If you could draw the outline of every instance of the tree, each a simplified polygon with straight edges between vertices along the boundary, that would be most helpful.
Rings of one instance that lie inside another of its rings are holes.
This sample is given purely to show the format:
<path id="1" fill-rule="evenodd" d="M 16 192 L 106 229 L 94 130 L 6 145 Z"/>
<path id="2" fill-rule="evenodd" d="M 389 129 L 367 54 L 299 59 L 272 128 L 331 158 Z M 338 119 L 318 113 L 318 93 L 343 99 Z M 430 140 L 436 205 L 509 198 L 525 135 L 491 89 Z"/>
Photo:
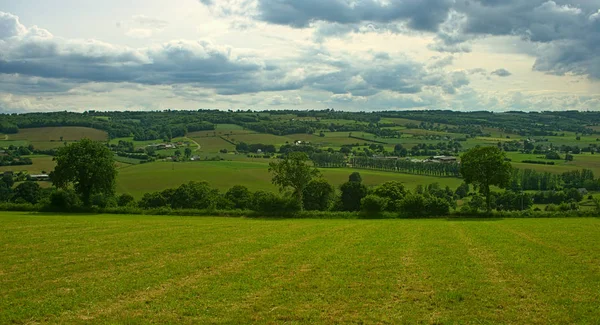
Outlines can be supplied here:
<path id="1" fill-rule="evenodd" d="M 22 200 L 31 204 L 35 204 L 39 201 L 41 193 L 41 188 L 38 183 L 33 182 L 29 181 L 19 184 L 14 190 L 13 201 Z"/>
<path id="2" fill-rule="evenodd" d="M 302 152 L 291 152 L 282 160 L 278 162 L 271 162 L 270 165 L 269 172 L 273 173 L 272 184 L 279 186 L 281 191 L 291 187 L 292 190 L 292 194 L 299 204 L 301 209 L 302 209 L 304 190 L 313 178 L 320 177 L 320 172 L 315 168 L 307 164 L 308 156 Z"/>
<path id="3" fill-rule="evenodd" d="M 362 182 L 362 178 L 359 172 L 353 172 L 349 177 L 349 181 L 352 182 L 356 182 L 360 183 Z"/>
<path id="4" fill-rule="evenodd" d="M 341 196 L 341 201 L 343 210 L 348 211 L 356 211 L 360 210 L 361 204 L 361 200 L 367 195 L 368 191 L 367 187 L 361 183 L 357 182 L 350 181 L 341 185 L 340 189 L 342 193 Z"/>
<path id="5" fill-rule="evenodd" d="M 2 202 L 9 201 L 12 195 L 12 187 L 5 183 L 4 179 L 0 179 L 0 202 Z M 12 182 L 12 178 L 11 176 L 11 180 Z"/>
<path id="6" fill-rule="evenodd" d="M 512 167 L 510 162 L 505 161 L 506 154 L 496 147 L 476 147 L 466 152 L 461 159 L 460 171 L 464 179 L 466 184 L 473 184 L 478 188 L 480 193 L 486 197 L 486 208 L 488 212 L 491 210 L 491 197 L 490 186 L 494 185 L 503 188 L 509 185 L 512 171 Z"/>
<path id="7" fill-rule="evenodd" d="M 114 156 L 110 149 L 101 143 L 93 141 L 89 139 L 84 139 L 68 146 L 59 148 L 54 159 L 56 163 L 55 169 L 50 176 L 55 186 L 65 189 L 72 185 L 77 193 L 80 197 L 84 205 L 89 206 L 92 194 L 98 194 L 113 195 L 115 188 L 115 181 L 117 173 L 114 161 Z"/>
<path id="8" fill-rule="evenodd" d="M 232 202 L 235 209 L 242 209 L 242 210 L 250 208 L 252 203 L 252 194 L 247 187 L 240 185 L 235 185 L 227 191 L 225 195 L 226 199 Z"/>
<path id="9" fill-rule="evenodd" d="M 14 184 L 14 179 L 12 175 L 10 174 L 4 174 L 1 180 L 0 181 L 4 182 L 8 188 L 12 188 L 12 187 Z"/>
<path id="10" fill-rule="evenodd" d="M 203 182 L 191 181 L 178 187 L 174 192 L 170 201 L 173 209 L 212 209 L 216 207 L 215 204 L 219 195 L 218 190 L 211 188 L 208 182 L 202 181 Z"/>
<path id="11" fill-rule="evenodd" d="M 304 190 L 303 197 L 303 205 L 306 210 L 315 210 L 324 211 L 328 210 L 331 204 L 335 191 L 334 187 L 326 180 L 322 178 L 318 178 L 311 181 Z"/>
<path id="12" fill-rule="evenodd" d="M 192 154 L 192 152 L 191 148 L 185 148 L 184 153 L 186 158 L 190 158 Z"/>
<path id="13" fill-rule="evenodd" d="M 180 157 L 181 155 L 181 151 L 180 150 L 176 150 L 174 153 L 175 156 Z"/>
<path id="14" fill-rule="evenodd" d="M 470 189 L 469 190 L 469 185 L 465 183 L 463 183 L 456 189 L 455 194 L 457 198 L 461 199 L 465 198 L 468 194 Z"/>

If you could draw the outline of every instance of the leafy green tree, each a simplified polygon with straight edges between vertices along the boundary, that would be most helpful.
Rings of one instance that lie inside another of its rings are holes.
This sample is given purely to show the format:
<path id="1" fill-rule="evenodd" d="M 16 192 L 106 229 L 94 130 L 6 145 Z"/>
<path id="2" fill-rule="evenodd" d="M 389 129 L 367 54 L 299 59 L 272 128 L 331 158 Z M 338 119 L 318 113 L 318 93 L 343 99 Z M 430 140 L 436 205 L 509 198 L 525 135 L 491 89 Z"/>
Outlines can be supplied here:
<path id="1" fill-rule="evenodd" d="M 68 146 L 59 148 L 54 159 L 56 163 L 55 169 L 50 176 L 55 186 L 59 188 L 65 189 L 72 185 L 77 193 L 80 197 L 84 205 L 89 206 L 92 194 L 114 195 L 115 181 L 117 173 L 115 166 L 113 153 L 102 143 L 93 141 L 89 139 L 84 139 Z"/>
<path id="2" fill-rule="evenodd" d="M 381 197 L 386 198 L 392 201 L 401 200 L 406 194 L 406 190 L 403 184 L 397 181 L 389 181 L 382 184 L 374 190 L 374 194 Z"/>
<path id="3" fill-rule="evenodd" d="M 190 148 L 185 148 L 184 153 L 186 158 L 190 158 L 192 154 L 192 149 Z"/>
<path id="4" fill-rule="evenodd" d="M 207 181 L 200 182 L 192 181 L 186 184 L 183 184 L 176 189 L 172 196 L 171 202 L 172 208 L 176 209 L 180 208 L 187 209 L 208 209 L 216 207 L 217 198 L 219 195 L 218 190 L 212 188 Z"/>
<path id="5" fill-rule="evenodd" d="M 335 192 L 334 187 L 326 180 L 322 178 L 318 178 L 311 181 L 304 190 L 303 198 L 304 208 L 307 210 L 315 210 L 324 211 L 328 210 L 332 202 Z"/>
<path id="6" fill-rule="evenodd" d="M 456 189 L 455 194 L 457 198 L 461 199 L 465 198 L 468 194 L 470 189 L 469 190 L 469 185 L 465 183 L 463 183 Z"/>
<path id="7" fill-rule="evenodd" d="M 486 197 L 486 208 L 488 212 L 491 211 L 491 197 L 490 186 L 494 185 L 503 188 L 509 185 L 512 171 L 512 167 L 510 162 L 505 161 L 506 154 L 496 147 L 476 147 L 466 152 L 461 158 L 460 171 L 464 179 L 466 184 L 473 184 L 479 189 L 480 193 Z"/>
<path id="8" fill-rule="evenodd" d="M 251 208 L 252 202 L 252 194 L 247 187 L 240 185 L 235 185 L 226 192 L 225 198 L 232 202 L 235 209 L 247 209 Z"/>
<path id="9" fill-rule="evenodd" d="M 353 172 L 349 177 L 349 182 L 356 182 L 360 183 L 362 182 L 362 178 L 359 172 Z"/>
<path id="10" fill-rule="evenodd" d="M 0 179 L 0 202 L 4 202 L 9 201 L 12 196 L 12 188 L 8 186 L 9 185 L 5 183 L 3 179 Z"/>
<path id="11" fill-rule="evenodd" d="M 359 211 L 361 206 L 361 200 L 368 194 L 368 190 L 366 186 L 359 182 L 350 181 L 341 185 L 341 197 L 342 209 L 346 211 Z"/>
<path id="12" fill-rule="evenodd" d="M 284 159 L 278 162 L 271 162 L 269 170 L 273 175 L 272 182 L 275 185 L 279 186 L 282 191 L 291 187 L 293 197 L 296 199 L 302 209 L 304 190 L 313 178 L 320 177 L 320 171 L 307 163 L 309 159 L 305 153 L 301 152 L 291 152 Z"/>
<path id="13" fill-rule="evenodd" d="M 20 184 L 14 189 L 14 193 L 12 199 L 13 201 L 22 200 L 31 204 L 35 204 L 39 201 L 41 194 L 41 187 L 35 182 L 28 181 Z"/>
<path id="14" fill-rule="evenodd" d="M 180 157 L 182 153 L 181 152 L 180 150 L 176 150 L 174 153 L 175 156 Z"/>
<path id="15" fill-rule="evenodd" d="M 14 179 L 12 175 L 8 174 L 4 174 L 1 180 L 0 181 L 4 182 L 8 188 L 12 188 L 14 184 Z"/>

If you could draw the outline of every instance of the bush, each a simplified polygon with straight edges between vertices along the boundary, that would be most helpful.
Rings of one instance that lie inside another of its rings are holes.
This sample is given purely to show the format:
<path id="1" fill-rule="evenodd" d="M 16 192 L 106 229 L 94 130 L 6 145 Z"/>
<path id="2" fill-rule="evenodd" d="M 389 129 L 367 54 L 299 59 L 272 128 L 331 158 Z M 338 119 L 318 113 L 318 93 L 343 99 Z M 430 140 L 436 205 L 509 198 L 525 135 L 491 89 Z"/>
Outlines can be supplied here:
<path id="1" fill-rule="evenodd" d="M 117 206 L 117 202 L 114 196 L 98 193 L 94 194 L 90 197 L 90 201 L 91 205 L 100 208 L 115 207 Z"/>
<path id="2" fill-rule="evenodd" d="M 425 202 L 425 215 L 430 216 L 444 216 L 449 214 L 450 210 L 450 205 L 447 200 L 440 198 L 431 196 L 427 198 Z"/>
<path id="3" fill-rule="evenodd" d="M 82 206 L 82 202 L 77 194 L 72 190 L 63 190 L 61 189 L 54 192 L 50 195 L 50 202 L 47 208 L 52 211 L 70 212 L 79 210 Z"/>
<path id="4" fill-rule="evenodd" d="M 151 193 L 145 193 L 142 198 L 139 202 L 138 205 L 140 208 L 149 209 L 164 207 L 168 206 L 168 200 L 163 194 L 163 192 L 155 192 Z"/>
<path id="5" fill-rule="evenodd" d="M 386 210 L 387 206 L 388 199 L 375 195 L 366 195 L 361 201 L 361 212 L 367 216 L 373 217 L 378 215 L 385 210 Z"/>
<path id="6" fill-rule="evenodd" d="M 247 187 L 239 185 L 235 185 L 226 192 L 225 198 L 231 201 L 234 209 L 242 209 L 242 210 L 251 208 L 252 202 L 252 194 Z"/>
<path id="7" fill-rule="evenodd" d="M 424 215 L 426 208 L 426 201 L 424 196 L 419 194 L 407 194 L 403 199 L 398 202 L 397 210 L 399 211 L 401 215 L 412 217 L 418 217 Z"/>
<path id="8" fill-rule="evenodd" d="M 130 205 L 135 202 L 135 200 L 133 196 L 129 194 L 123 194 L 119 196 L 117 200 L 117 205 L 120 207 L 124 207 Z"/>
<path id="9" fill-rule="evenodd" d="M 281 196 L 271 192 L 261 191 L 256 191 L 253 196 L 253 210 L 261 213 L 266 215 L 275 214 L 281 214 L 285 216 L 290 216 L 301 210 L 300 209 L 300 204 L 295 199 Z"/>

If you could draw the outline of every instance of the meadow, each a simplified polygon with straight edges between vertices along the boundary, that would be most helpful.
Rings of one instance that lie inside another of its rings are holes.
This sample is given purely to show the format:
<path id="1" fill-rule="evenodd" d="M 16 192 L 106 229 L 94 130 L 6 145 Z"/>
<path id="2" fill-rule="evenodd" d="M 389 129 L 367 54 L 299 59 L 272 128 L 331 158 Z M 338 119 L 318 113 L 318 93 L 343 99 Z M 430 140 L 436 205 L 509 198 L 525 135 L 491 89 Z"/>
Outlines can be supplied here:
<path id="1" fill-rule="evenodd" d="M 600 219 L 587 219 L 431 220 L 285 220 L 108 215 L 65 215 L 4 213 L 0 213 L 0 275 L 0 323 L 127 324 L 167 323 L 190 324 L 307 323 L 330 324 L 344 323 L 433 324 L 596 324 L 600 322 Z"/>
<path id="2" fill-rule="evenodd" d="M 99 141 L 106 141 L 108 137 L 107 133 L 103 131 L 85 127 L 44 127 L 42 128 L 36 128 L 22 129 L 16 134 L 5 135 L 4 140 L 0 141 L 0 147 L 7 146 L 11 144 L 16 145 L 26 145 L 31 144 L 37 149 L 50 149 L 60 147 L 64 145 L 64 141 L 71 142 L 79 140 L 85 137 Z"/>

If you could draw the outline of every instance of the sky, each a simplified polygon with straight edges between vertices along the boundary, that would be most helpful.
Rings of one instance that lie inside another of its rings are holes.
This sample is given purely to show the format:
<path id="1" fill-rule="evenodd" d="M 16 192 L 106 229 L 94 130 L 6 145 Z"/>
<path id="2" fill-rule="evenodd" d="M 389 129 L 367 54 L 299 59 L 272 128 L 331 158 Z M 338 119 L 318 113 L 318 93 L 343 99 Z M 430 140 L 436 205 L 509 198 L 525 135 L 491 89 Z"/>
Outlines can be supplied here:
<path id="1" fill-rule="evenodd" d="M 0 113 L 47 111 L 202 109 L 328 109 L 356 111 L 411 110 L 433 109 L 515 111 L 600 110 L 600 0 L 565 1 L 525 0 L 117 0 L 0 0 Z"/>

